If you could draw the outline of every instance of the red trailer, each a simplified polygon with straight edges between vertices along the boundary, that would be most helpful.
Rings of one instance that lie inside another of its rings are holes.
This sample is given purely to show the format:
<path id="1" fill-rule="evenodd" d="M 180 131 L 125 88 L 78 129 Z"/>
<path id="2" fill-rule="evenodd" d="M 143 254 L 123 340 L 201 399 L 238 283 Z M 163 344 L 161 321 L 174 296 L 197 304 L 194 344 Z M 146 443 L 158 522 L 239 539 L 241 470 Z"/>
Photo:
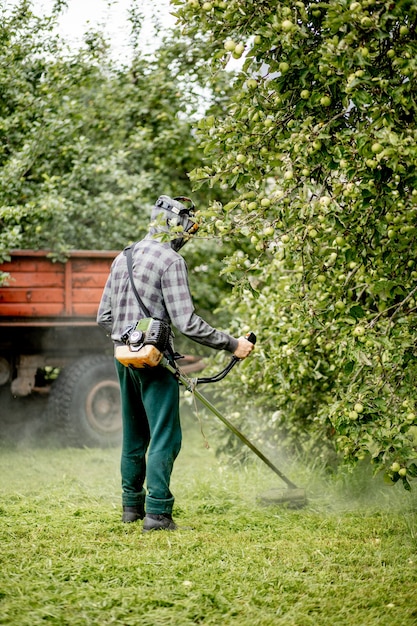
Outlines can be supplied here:
<path id="1" fill-rule="evenodd" d="M 120 440 L 121 425 L 119 391 L 114 369 L 111 343 L 96 323 L 96 314 L 102 291 L 112 262 L 118 252 L 96 251 L 70 251 L 67 262 L 54 262 L 46 251 L 16 250 L 11 253 L 11 260 L 2 264 L 0 270 L 9 274 L 9 279 L 0 288 L 0 367 L 1 411 L 5 419 L 17 418 L 23 407 L 26 412 L 31 412 L 31 403 L 21 399 L 40 395 L 49 397 L 43 417 L 54 429 L 63 433 L 67 445 L 103 446 L 117 444 Z"/>
<path id="2" fill-rule="evenodd" d="M 23 414 L 35 415 L 39 424 L 61 435 L 60 440 L 71 446 L 104 446 L 117 445 L 121 438 L 121 420 L 119 388 L 114 367 L 112 342 L 96 323 L 96 315 L 103 288 L 117 251 L 71 251 L 66 262 L 53 261 L 48 251 L 16 250 L 11 253 L 11 260 L 0 265 L 0 271 L 10 274 L 7 283 L 0 286 L 0 423 L 16 424 Z M 197 372 L 205 366 L 200 357 L 186 356 L 180 362 L 183 372 Z"/>

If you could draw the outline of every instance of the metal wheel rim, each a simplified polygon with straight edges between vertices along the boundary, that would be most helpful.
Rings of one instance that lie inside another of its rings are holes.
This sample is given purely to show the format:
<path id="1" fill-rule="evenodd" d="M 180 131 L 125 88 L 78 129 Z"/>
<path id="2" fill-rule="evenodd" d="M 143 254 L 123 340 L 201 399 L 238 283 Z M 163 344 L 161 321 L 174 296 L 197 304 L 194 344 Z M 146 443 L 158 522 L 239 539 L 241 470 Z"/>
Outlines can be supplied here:
<path id="1" fill-rule="evenodd" d="M 105 433 L 115 433 L 121 430 L 122 425 L 119 386 L 117 382 L 110 380 L 104 380 L 93 386 L 89 392 L 86 401 L 86 417 L 88 422 L 95 431 Z"/>

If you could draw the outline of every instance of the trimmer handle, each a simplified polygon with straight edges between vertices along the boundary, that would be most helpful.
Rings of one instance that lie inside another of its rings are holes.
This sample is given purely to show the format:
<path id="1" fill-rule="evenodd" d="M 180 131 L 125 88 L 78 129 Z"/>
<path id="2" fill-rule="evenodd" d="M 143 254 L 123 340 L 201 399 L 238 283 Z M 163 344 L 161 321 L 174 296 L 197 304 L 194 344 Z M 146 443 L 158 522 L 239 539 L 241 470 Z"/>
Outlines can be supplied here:
<path id="1" fill-rule="evenodd" d="M 251 331 L 244 336 L 250 342 L 255 345 L 256 343 L 256 334 Z M 242 360 L 242 359 L 235 356 L 233 356 L 232 359 L 232 361 L 237 362 Z"/>
<path id="2" fill-rule="evenodd" d="M 196 379 L 196 383 L 208 383 L 217 382 L 225 377 L 235 365 L 236 363 L 241 361 L 241 359 L 233 355 L 228 365 L 218 374 L 212 377 L 206 378 L 200 378 Z M 251 331 L 245 335 L 246 339 L 255 345 L 256 341 L 256 335 Z"/>
<path id="3" fill-rule="evenodd" d="M 255 333 L 254 333 L 251 331 L 245 335 L 245 338 L 250 342 L 255 345 L 257 339 Z"/>

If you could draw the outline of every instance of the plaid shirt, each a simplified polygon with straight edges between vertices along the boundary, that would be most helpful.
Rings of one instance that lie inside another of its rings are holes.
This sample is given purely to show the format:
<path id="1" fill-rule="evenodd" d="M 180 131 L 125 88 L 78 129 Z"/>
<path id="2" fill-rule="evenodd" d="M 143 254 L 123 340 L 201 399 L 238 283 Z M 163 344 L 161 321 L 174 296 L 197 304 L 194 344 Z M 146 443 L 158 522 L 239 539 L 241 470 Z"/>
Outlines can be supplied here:
<path id="1" fill-rule="evenodd" d="M 169 243 L 162 243 L 148 236 L 135 245 L 133 253 L 133 272 L 136 289 L 152 317 L 168 321 L 184 335 L 197 342 L 218 350 L 223 349 L 234 353 L 238 344 L 237 339 L 212 327 L 196 314 L 189 288 L 187 267 L 183 257 L 173 250 Z M 120 337 L 129 325 L 135 324 L 138 320 L 146 316 L 140 308 L 130 284 L 126 256 L 121 252 L 114 261 L 102 295 L 97 316 L 97 323 L 108 331 L 115 344 L 121 344 Z"/>

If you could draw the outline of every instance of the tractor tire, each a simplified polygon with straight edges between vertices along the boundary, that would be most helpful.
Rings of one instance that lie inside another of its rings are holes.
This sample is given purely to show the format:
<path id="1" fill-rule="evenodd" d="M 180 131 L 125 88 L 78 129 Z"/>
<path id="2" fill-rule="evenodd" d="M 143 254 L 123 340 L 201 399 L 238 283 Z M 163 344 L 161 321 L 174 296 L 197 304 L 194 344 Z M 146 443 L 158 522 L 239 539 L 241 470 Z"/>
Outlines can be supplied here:
<path id="1" fill-rule="evenodd" d="M 54 425 L 54 430 L 63 445 L 73 447 L 98 447 L 105 448 L 117 446 L 121 441 L 122 426 L 120 392 L 113 358 L 99 355 L 80 358 L 62 371 L 52 386 L 48 404 L 49 425 Z"/>

